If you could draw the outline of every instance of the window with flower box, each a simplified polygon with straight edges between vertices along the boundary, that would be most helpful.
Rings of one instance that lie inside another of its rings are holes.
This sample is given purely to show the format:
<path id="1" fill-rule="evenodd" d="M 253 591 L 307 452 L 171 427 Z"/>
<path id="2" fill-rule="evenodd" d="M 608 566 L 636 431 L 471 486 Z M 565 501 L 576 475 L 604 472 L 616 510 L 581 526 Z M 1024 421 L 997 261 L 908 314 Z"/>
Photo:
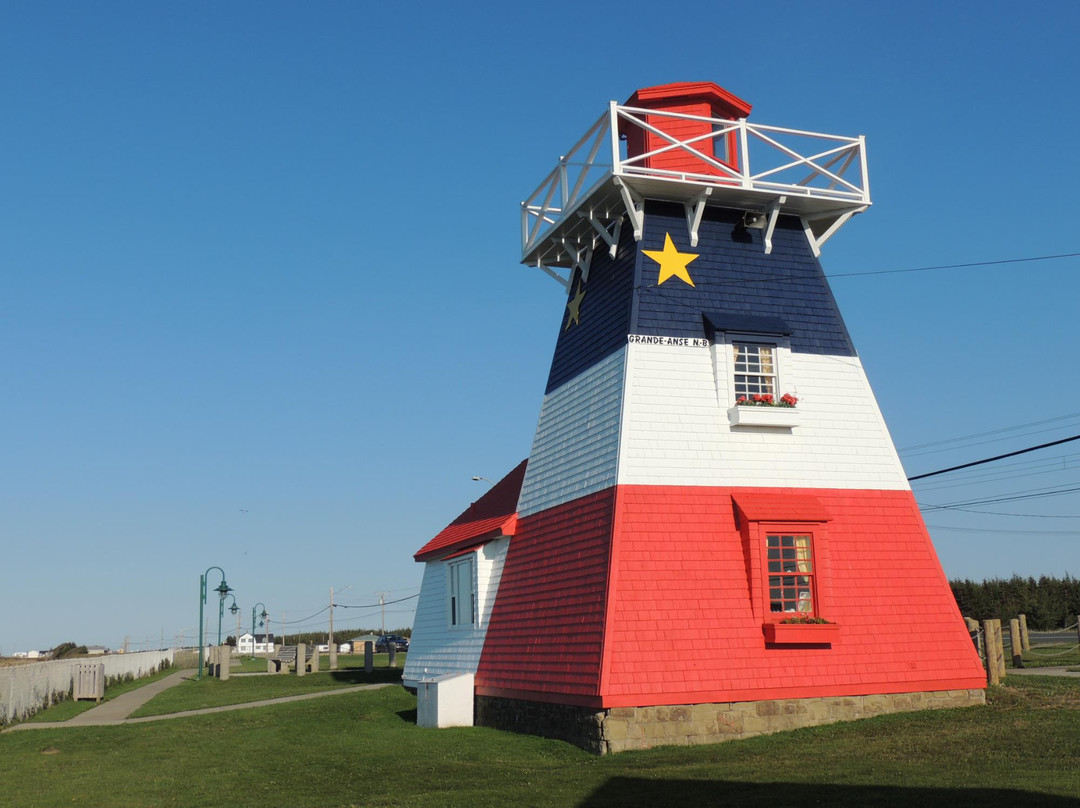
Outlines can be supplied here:
<path id="1" fill-rule="evenodd" d="M 733 495 L 735 521 L 744 543 L 751 603 L 754 615 L 761 623 L 766 642 L 770 644 L 826 644 L 834 642 L 840 633 L 832 607 L 833 603 L 829 556 L 829 514 L 817 497 L 808 494 L 749 492 Z"/>
<path id="2" fill-rule="evenodd" d="M 755 396 L 767 395 L 776 398 L 777 391 L 776 346 L 737 341 L 732 343 L 734 363 L 734 393 L 737 402 L 740 398 L 751 399 Z"/>
<path id="3" fill-rule="evenodd" d="M 815 579 L 812 549 L 812 535 L 804 532 L 780 533 L 769 532 L 765 536 L 767 583 L 770 614 L 782 613 L 787 616 L 816 617 L 814 587 Z"/>

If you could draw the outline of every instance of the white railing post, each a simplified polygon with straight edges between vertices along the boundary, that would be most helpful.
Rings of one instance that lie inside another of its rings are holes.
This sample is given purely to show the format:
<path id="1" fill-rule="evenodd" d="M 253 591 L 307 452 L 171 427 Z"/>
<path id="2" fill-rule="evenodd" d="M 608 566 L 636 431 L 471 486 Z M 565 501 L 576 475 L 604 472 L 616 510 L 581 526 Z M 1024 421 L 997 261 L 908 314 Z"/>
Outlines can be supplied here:
<path id="1" fill-rule="evenodd" d="M 863 202 L 869 204 L 870 198 L 868 172 L 868 167 L 865 135 L 858 135 L 860 159 L 862 196 Z"/>
<path id="2" fill-rule="evenodd" d="M 565 210 L 567 206 L 569 193 L 567 173 L 567 160 L 565 155 L 560 157 L 559 162 L 559 180 L 560 188 L 561 208 Z"/>
<path id="3" fill-rule="evenodd" d="M 752 186 L 750 179 L 751 174 L 750 167 L 749 144 L 747 126 L 747 120 L 741 117 L 738 122 L 740 137 L 740 152 L 738 164 L 742 173 L 741 180 L 742 187 L 747 188 Z"/>
<path id="4" fill-rule="evenodd" d="M 622 169 L 619 151 L 619 144 L 618 105 L 614 100 L 609 102 L 609 125 L 612 153 L 612 172 L 614 176 L 618 176 L 622 174 Z"/>

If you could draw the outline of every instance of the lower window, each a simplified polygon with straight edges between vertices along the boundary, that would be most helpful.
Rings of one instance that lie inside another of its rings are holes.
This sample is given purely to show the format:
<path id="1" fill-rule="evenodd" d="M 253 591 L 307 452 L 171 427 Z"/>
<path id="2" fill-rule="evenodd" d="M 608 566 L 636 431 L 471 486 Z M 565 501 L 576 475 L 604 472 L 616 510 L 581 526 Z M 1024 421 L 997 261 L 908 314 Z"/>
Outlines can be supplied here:
<path id="1" fill-rule="evenodd" d="M 449 564 L 449 600 L 450 622 L 451 626 L 470 626 L 475 624 L 475 603 L 473 568 L 472 558 L 468 558 Z"/>
<path id="2" fill-rule="evenodd" d="M 766 539 L 768 582 L 768 596 L 770 611 L 774 613 L 790 613 L 795 615 L 811 617 L 815 616 L 814 571 L 811 535 L 794 533 L 767 533 Z"/>

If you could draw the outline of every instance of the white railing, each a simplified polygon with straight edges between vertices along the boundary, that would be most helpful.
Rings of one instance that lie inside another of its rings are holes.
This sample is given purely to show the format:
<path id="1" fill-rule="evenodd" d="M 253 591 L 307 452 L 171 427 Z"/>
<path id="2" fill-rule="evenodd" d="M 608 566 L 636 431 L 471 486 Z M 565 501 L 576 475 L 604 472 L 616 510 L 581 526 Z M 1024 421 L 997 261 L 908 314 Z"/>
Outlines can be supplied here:
<path id="1" fill-rule="evenodd" d="M 624 178 L 631 184 L 636 180 L 659 180 L 671 183 L 671 199 L 696 193 L 694 186 L 726 188 L 761 198 L 762 204 L 786 196 L 792 208 L 804 212 L 815 203 L 823 209 L 854 208 L 870 204 L 865 139 L 748 123 L 745 119 L 729 120 L 624 106 L 611 102 L 608 112 L 602 115 L 522 204 L 522 249 L 526 257 L 594 192 L 614 177 Z M 625 141 L 619 138 L 635 132 L 650 133 L 663 145 L 629 158 Z M 705 133 L 682 139 L 663 130 L 666 122 L 679 120 L 704 124 Z M 691 170 L 664 169 L 650 165 L 658 157 L 670 164 L 675 156 Z M 733 139 L 736 152 L 728 162 L 714 156 L 726 154 Z M 712 198 L 722 205 L 723 193 L 714 193 Z"/>

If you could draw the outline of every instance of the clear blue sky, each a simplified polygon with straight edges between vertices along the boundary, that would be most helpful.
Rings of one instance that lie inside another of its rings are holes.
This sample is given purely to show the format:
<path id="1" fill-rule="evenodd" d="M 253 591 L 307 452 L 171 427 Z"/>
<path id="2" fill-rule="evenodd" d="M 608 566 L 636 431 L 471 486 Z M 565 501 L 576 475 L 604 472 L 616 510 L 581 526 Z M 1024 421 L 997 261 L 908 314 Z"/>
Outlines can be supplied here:
<path id="1" fill-rule="evenodd" d="M 527 456 L 564 303 L 561 286 L 519 264 L 519 204 L 613 98 L 622 102 L 638 87 L 684 80 L 712 80 L 752 103 L 755 122 L 867 137 L 874 208 L 846 225 L 821 256 L 898 447 L 910 447 L 1065 416 L 1042 426 L 902 455 L 910 475 L 1080 433 L 1078 259 L 857 277 L 844 274 L 1078 252 L 1079 114 L 1070 89 L 1080 77 L 1080 6 L 1074 3 L 800 3 L 742 4 L 688 1 L 665 13 L 656 3 L 21 3 L 0 1 L 0 413 L 0 653 L 74 642 L 137 647 L 194 638 L 200 572 L 222 566 L 248 625 L 254 602 L 303 629 L 322 628 L 331 585 L 354 607 L 416 595 L 423 572 L 411 554 L 484 491 L 473 475 L 497 478 Z M 970 507 L 1041 518 L 927 511 L 935 542 L 949 577 L 1080 574 L 1080 494 Z M 950 477 L 915 487 L 920 502 L 946 504 L 1080 483 L 1079 443 L 1027 458 L 1052 465 L 1015 468 L 1005 480 Z M 338 625 L 379 626 L 379 609 L 337 610 Z M 387 607 L 386 627 L 411 624 L 413 600 Z"/>

